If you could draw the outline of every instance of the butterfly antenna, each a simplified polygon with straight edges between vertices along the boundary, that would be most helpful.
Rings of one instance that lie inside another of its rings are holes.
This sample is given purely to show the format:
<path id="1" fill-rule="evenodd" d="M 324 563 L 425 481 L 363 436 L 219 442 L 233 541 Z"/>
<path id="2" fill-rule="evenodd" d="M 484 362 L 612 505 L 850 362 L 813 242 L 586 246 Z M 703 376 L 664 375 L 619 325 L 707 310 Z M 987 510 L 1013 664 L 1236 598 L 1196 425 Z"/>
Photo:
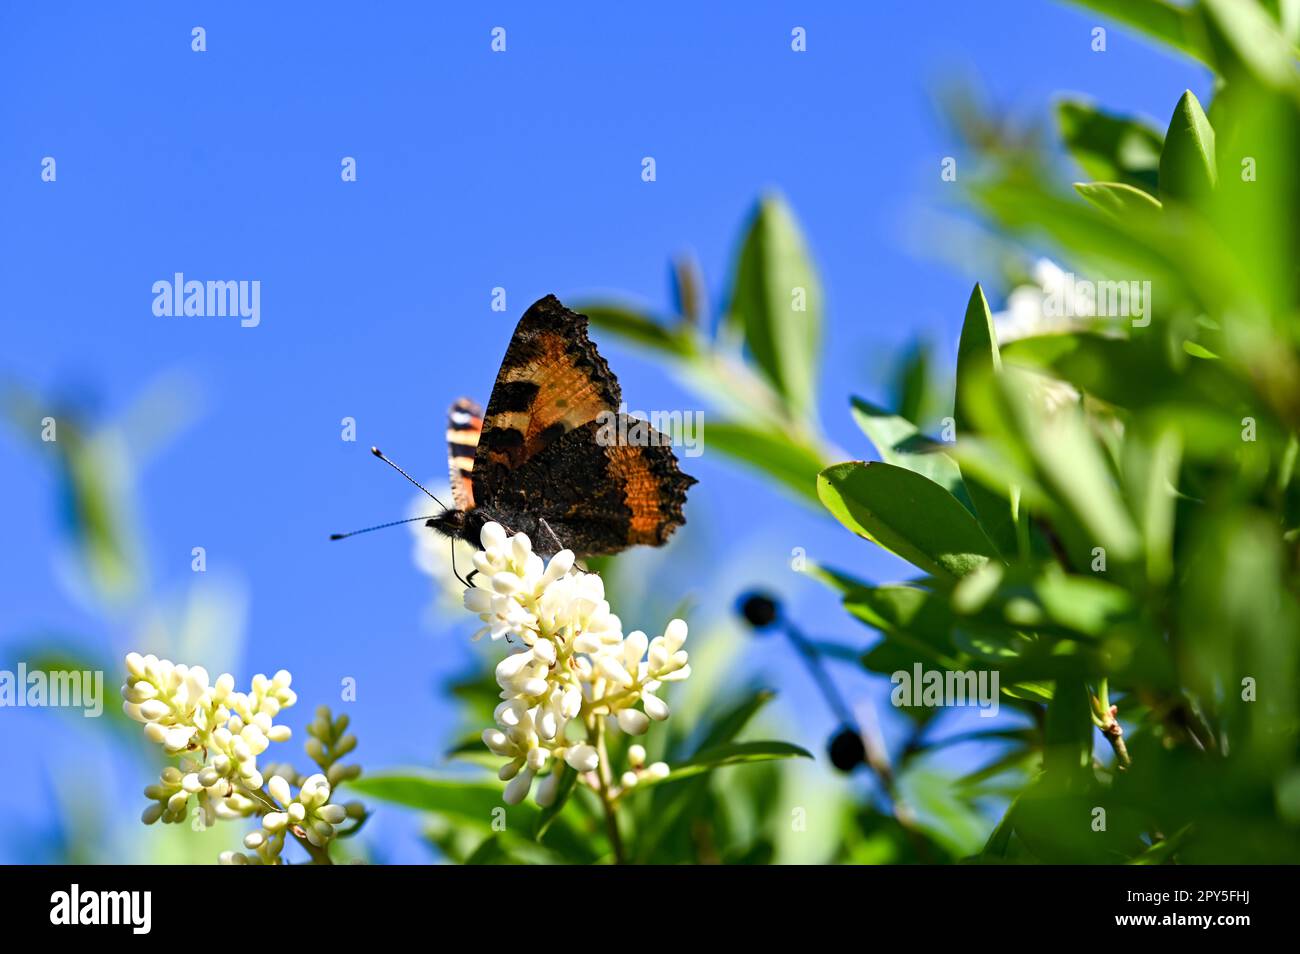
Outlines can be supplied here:
<path id="1" fill-rule="evenodd" d="M 384 455 L 379 448 L 371 446 L 371 453 L 394 469 L 406 479 L 432 499 L 441 507 L 446 508 L 444 504 L 421 484 L 408 474 L 399 466 Z"/>
<path id="2" fill-rule="evenodd" d="M 422 517 L 414 517 L 390 522 L 344 533 L 335 533 L 330 535 L 329 540 L 340 540 L 345 538 L 386 528 L 423 520 L 433 519 L 427 515 Z"/>

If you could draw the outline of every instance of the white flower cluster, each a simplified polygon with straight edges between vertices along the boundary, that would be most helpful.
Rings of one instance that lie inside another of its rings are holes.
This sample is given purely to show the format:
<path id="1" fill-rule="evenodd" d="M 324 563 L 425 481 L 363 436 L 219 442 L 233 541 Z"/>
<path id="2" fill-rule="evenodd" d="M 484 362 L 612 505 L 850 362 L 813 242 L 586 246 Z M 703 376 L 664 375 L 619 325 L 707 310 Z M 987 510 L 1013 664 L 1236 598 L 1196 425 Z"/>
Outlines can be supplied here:
<path id="1" fill-rule="evenodd" d="M 122 687 L 126 715 L 144 725 L 145 737 L 161 745 L 169 755 L 184 754 L 179 768 L 169 767 L 163 771 L 159 784 L 146 788 L 146 795 L 154 801 L 143 813 L 144 823 L 184 821 L 189 797 L 196 794 L 206 824 L 217 818 L 244 817 L 256 811 L 256 802 L 249 796 L 264 785 L 256 760 L 272 742 L 287 741 L 292 734 L 288 726 L 274 724 L 274 718 L 298 699 L 290 687 L 291 675 L 283 669 L 270 679 L 261 674 L 254 677 L 250 692 L 235 692 L 233 676 L 224 673 L 212 684 L 205 669 L 175 664 L 152 655 L 127 654 L 127 681 Z"/>
<path id="2" fill-rule="evenodd" d="M 682 648 L 688 632 L 684 621 L 672 619 L 663 635 L 652 640 L 638 630 L 624 636 L 620 619 L 610 611 L 600 576 L 575 569 L 573 552 L 563 549 L 544 564 L 525 533 L 508 536 L 500 524 L 488 523 L 481 533 L 482 550 L 472 556 L 481 584 L 465 590 L 465 606 L 486 624 L 474 638 L 487 634 L 511 642 L 515 651 L 496 666 L 495 675 L 503 701 L 495 710 L 496 727 L 485 730 L 482 738 L 491 751 L 509 759 L 498 774 L 509 783 L 503 796 L 509 805 L 525 799 L 536 776 L 555 760 L 564 760 L 595 788 L 597 770 L 608 773 L 609 766 L 600 766 L 597 721 L 612 717 L 626 734 L 644 734 L 651 720 L 665 720 L 670 710 L 657 693 L 663 683 L 689 677 L 688 655 Z M 553 770 L 540 785 L 536 799 L 542 806 L 554 801 L 560 773 Z M 665 775 L 668 767 L 658 762 L 647 769 L 635 764 L 631 777 Z M 571 739 L 570 722 L 586 728 L 584 740 Z"/>
<path id="3" fill-rule="evenodd" d="M 244 839 L 244 846 L 254 853 L 252 857 L 240 852 L 228 851 L 221 854 L 220 863 L 230 865 L 244 865 L 252 863 L 277 864 L 284 845 L 286 832 L 295 826 L 313 846 L 323 849 L 335 835 L 335 827 L 349 817 L 345 806 L 329 803 L 331 787 L 325 775 L 316 773 L 304 781 L 296 798 L 292 795 L 290 783 L 280 776 L 272 776 L 267 783 L 267 792 L 275 802 L 276 810 L 262 815 L 261 829 L 249 833 Z"/>
<path id="4" fill-rule="evenodd" d="M 286 779 L 275 773 L 266 782 L 256 760 L 272 743 L 290 739 L 290 727 L 273 722 L 276 716 L 297 701 L 290 673 L 281 669 L 272 678 L 256 674 L 248 692 L 235 692 L 233 677 L 225 673 L 212 683 L 205 669 L 176 664 L 156 656 L 131 653 L 126 658 L 127 680 L 122 687 L 125 714 L 144 725 L 145 737 L 161 745 L 167 754 L 180 756 L 179 764 L 163 769 L 159 782 L 144 789 L 151 802 L 141 815 L 145 824 L 185 822 L 191 796 L 195 796 L 204 826 L 217 820 L 261 816 L 261 829 L 248 835 L 243 842 L 255 855 L 224 852 L 221 862 L 277 864 L 287 830 L 316 848 L 323 848 L 335 834 L 334 827 L 350 815 L 357 818 L 364 812 L 329 803 L 332 777 L 355 777 L 352 767 L 330 766 L 330 777 L 319 773 L 304 780 L 295 798 Z M 349 736 L 350 743 L 336 745 L 336 754 L 345 754 L 356 742 Z"/>

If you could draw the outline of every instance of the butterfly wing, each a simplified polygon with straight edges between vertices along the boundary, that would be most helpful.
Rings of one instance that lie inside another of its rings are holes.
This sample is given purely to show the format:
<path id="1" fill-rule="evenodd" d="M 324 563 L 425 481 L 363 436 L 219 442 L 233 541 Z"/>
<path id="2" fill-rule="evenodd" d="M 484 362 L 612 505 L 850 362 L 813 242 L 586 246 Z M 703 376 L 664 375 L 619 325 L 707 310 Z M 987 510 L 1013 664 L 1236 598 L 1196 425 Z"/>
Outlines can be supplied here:
<path id="1" fill-rule="evenodd" d="M 480 405 L 471 399 L 462 397 L 451 406 L 448 413 L 447 441 L 450 472 L 450 487 L 454 505 L 457 510 L 471 510 L 475 505 L 474 491 L 472 479 L 475 455 L 483 427 L 483 411 Z"/>
<path id="2" fill-rule="evenodd" d="M 553 552 L 564 546 L 582 555 L 610 554 L 637 544 L 662 545 L 676 528 L 685 523 L 683 512 L 687 489 L 697 481 L 680 470 L 667 438 L 643 423 L 619 413 L 604 421 L 592 421 L 563 434 L 518 468 L 505 474 L 498 500 L 507 513 L 513 505 L 537 520 L 531 534 L 538 552 Z M 618 435 L 637 433 L 641 438 L 636 444 L 618 443 Z"/>
<path id="3" fill-rule="evenodd" d="M 519 321 L 494 383 L 476 450 L 473 469 L 473 497 L 480 506 L 489 505 L 506 474 L 539 454 L 560 436 L 596 419 L 602 411 L 617 411 L 622 395 L 616 378 L 587 334 L 587 318 L 564 307 L 555 297 L 549 295 L 532 305 Z"/>

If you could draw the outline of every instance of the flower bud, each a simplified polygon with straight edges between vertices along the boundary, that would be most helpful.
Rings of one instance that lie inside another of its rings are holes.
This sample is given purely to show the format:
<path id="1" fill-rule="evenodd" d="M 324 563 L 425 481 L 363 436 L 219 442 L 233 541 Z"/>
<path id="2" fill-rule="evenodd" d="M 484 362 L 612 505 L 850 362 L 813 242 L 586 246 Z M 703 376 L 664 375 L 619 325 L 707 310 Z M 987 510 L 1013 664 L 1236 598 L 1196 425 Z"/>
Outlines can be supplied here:
<path id="1" fill-rule="evenodd" d="M 142 717 L 151 722 L 161 719 L 169 713 L 170 709 L 167 703 L 157 699 L 150 699 L 139 705 L 139 711 Z"/>
<path id="2" fill-rule="evenodd" d="M 485 524 L 480 534 L 480 541 L 484 549 L 488 551 L 500 549 L 506 544 L 506 534 L 504 529 L 499 523 L 490 522 Z"/>
<path id="3" fill-rule="evenodd" d="M 670 713 L 669 708 L 663 701 L 653 694 L 647 693 L 642 693 L 642 699 L 643 707 L 646 714 L 652 719 L 658 721 L 662 721 L 667 719 Z"/>
<path id="4" fill-rule="evenodd" d="M 503 801 L 508 805 L 518 805 L 527 795 L 532 785 L 533 775 L 532 770 L 524 770 L 510 781 L 503 794 Z"/>
<path id="5" fill-rule="evenodd" d="M 539 783 L 535 796 L 535 800 L 539 806 L 546 807 L 553 804 L 557 795 L 560 776 L 559 771 L 553 771 Z"/>
<path id="6" fill-rule="evenodd" d="M 565 756 L 565 761 L 574 769 L 579 772 L 586 772 L 593 771 L 598 767 L 599 761 L 598 752 L 593 746 L 585 744 L 577 744 L 568 749 Z"/>
<path id="7" fill-rule="evenodd" d="M 619 726 L 626 733 L 632 735 L 641 735 L 647 730 L 649 723 L 648 717 L 638 710 L 628 708 L 618 711 L 616 718 Z"/>
<path id="8" fill-rule="evenodd" d="M 326 822 L 335 825 L 342 823 L 347 817 L 347 812 L 344 806 L 335 804 L 327 804 L 318 809 L 317 815 Z"/>

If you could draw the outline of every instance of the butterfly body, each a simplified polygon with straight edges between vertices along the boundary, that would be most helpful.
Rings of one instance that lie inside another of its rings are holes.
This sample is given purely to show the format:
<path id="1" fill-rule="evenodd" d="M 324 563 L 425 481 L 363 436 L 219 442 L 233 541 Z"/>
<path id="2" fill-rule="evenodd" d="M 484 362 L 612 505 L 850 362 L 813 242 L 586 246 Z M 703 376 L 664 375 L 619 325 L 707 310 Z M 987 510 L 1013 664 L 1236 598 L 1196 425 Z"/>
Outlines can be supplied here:
<path id="1" fill-rule="evenodd" d="M 485 413 L 465 398 L 452 405 L 447 432 L 454 504 L 427 523 L 438 532 L 478 545 L 483 525 L 494 520 L 513 533 L 527 533 L 538 553 L 549 555 L 567 547 L 582 555 L 609 554 L 637 544 L 662 545 L 683 520 L 686 490 L 696 480 L 681 472 L 667 438 L 645 425 L 633 429 L 620 411 L 621 389 L 612 372 L 587 335 L 587 318 L 567 309 L 552 295 L 531 306 L 521 319 L 505 355 Z M 631 445 L 612 437 L 636 432 L 644 438 Z"/>

